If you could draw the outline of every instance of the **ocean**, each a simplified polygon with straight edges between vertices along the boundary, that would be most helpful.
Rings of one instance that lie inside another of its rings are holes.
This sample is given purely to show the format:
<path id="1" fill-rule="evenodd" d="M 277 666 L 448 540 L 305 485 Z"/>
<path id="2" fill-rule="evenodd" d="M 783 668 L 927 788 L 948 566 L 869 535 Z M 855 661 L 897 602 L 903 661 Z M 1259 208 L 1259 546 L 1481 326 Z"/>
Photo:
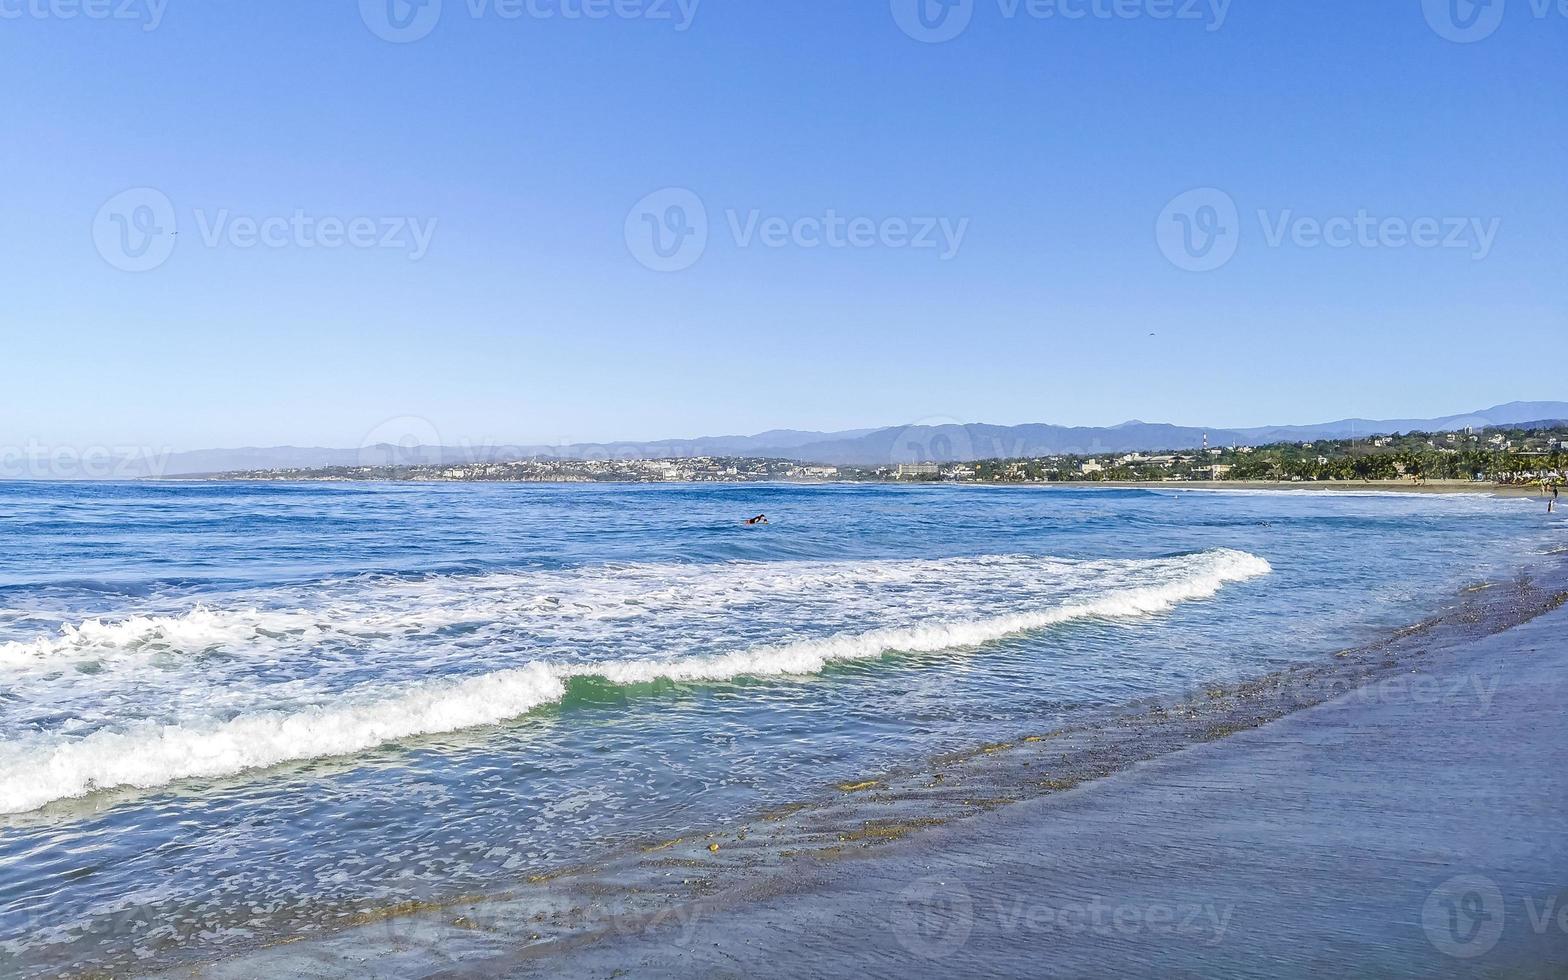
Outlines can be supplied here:
<path id="1" fill-rule="evenodd" d="M 1565 520 L 1532 500 L 1477 495 L 861 485 L 195 484 L 0 484 L 0 972 L 48 974 L 67 968 L 128 971 L 330 929 L 392 907 L 493 891 L 627 844 L 708 828 L 861 777 L 1145 698 L 1176 697 L 1328 655 L 1434 613 L 1466 586 L 1519 575 L 1564 543 Z"/>

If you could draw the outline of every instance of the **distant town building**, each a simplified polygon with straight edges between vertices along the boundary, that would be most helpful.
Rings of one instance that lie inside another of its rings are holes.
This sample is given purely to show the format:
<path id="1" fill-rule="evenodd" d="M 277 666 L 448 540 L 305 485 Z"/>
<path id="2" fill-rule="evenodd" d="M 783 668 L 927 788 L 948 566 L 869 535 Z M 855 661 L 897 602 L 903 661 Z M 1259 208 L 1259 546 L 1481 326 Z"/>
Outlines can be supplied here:
<path id="1" fill-rule="evenodd" d="M 930 477 L 939 475 L 939 467 L 934 463 L 913 463 L 911 464 L 899 464 L 896 471 L 896 477 L 900 479 Z"/>

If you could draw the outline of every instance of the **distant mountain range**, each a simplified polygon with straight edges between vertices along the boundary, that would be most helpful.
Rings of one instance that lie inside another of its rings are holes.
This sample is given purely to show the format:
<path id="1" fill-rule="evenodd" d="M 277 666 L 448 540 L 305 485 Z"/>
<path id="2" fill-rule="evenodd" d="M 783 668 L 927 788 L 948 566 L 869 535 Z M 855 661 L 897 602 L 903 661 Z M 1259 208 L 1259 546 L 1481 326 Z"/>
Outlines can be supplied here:
<path id="1" fill-rule="evenodd" d="M 832 432 L 775 430 L 754 435 L 602 444 L 464 447 L 376 444 L 358 449 L 281 447 L 210 450 L 176 453 L 145 464 L 146 473 L 122 472 L 118 475 L 202 475 L 245 470 L 473 463 L 531 458 L 604 459 L 683 458 L 697 456 L 777 457 L 831 465 L 883 465 L 899 463 L 964 461 L 985 458 L 1187 449 L 1200 446 L 1206 436 L 1210 446 L 1257 445 L 1286 441 L 1356 438 L 1416 430 L 1435 431 L 1568 420 L 1568 402 L 1515 402 L 1474 412 L 1440 418 L 1383 420 L 1349 419 L 1310 425 L 1289 425 L 1234 429 L 1131 421 L 1110 427 L 1068 427 L 1044 424 L 1012 425 L 965 424 L 917 425 Z"/>

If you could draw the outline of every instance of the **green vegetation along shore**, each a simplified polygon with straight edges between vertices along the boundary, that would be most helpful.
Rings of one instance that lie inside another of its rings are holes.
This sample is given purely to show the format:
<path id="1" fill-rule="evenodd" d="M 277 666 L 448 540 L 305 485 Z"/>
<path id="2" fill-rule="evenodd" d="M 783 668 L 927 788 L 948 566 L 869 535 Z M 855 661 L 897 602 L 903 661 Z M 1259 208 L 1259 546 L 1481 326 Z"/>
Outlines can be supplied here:
<path id="1" fill-rule="evenodd" d="M 1203 445 L 1157 452 L 1077 453 L 1014 459 L 891 461 L 882 465 L 836 466 L 779 458 L 720 457 L 590 460 L 539 457 L 484 462 L 258 470 L 213 475 L 221 479 L 282 481 L 569 482 L 760 482 L 764 481 L 931 482 L 991 484 L 1071 483 L 1293 486 L 1418 488 L 1436 492 L 1480 486 L 1537 487 L 1563 482 L 1568 473 L 1568 423 L 1526 428 L 1494 428 L 1437 433 L 1409 432 L 1352 440 L 1329 440 L 1223 447 Z M 919 449 L 902 448 L 900 457 L 918 456 Z"/>

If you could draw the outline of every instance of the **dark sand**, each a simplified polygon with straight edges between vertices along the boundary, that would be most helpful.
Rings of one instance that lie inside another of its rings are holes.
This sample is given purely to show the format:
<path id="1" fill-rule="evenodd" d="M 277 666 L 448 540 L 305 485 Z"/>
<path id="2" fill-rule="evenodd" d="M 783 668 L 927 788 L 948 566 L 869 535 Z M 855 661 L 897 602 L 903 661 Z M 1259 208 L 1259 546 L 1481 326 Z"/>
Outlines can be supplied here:
<path id="1" fill-rule="evenodd" d="M 194 971 L 197 976 L 731 976 L 1165 975 L 1568 976 L 1568 712 L 1568 590 L 1558 574 L 1470 591 L 1441 615 L 1377 643 L 1258 681 L 1163 704 L 1142 704 L 1057 732 L 1022 733 L 1016 741 L 831 788 L 827 798 L 672 842 L 657 842 L 521 883 L 512 891 L 429 907 L 372 910 L 344 931 L 276 943 Z"/>

